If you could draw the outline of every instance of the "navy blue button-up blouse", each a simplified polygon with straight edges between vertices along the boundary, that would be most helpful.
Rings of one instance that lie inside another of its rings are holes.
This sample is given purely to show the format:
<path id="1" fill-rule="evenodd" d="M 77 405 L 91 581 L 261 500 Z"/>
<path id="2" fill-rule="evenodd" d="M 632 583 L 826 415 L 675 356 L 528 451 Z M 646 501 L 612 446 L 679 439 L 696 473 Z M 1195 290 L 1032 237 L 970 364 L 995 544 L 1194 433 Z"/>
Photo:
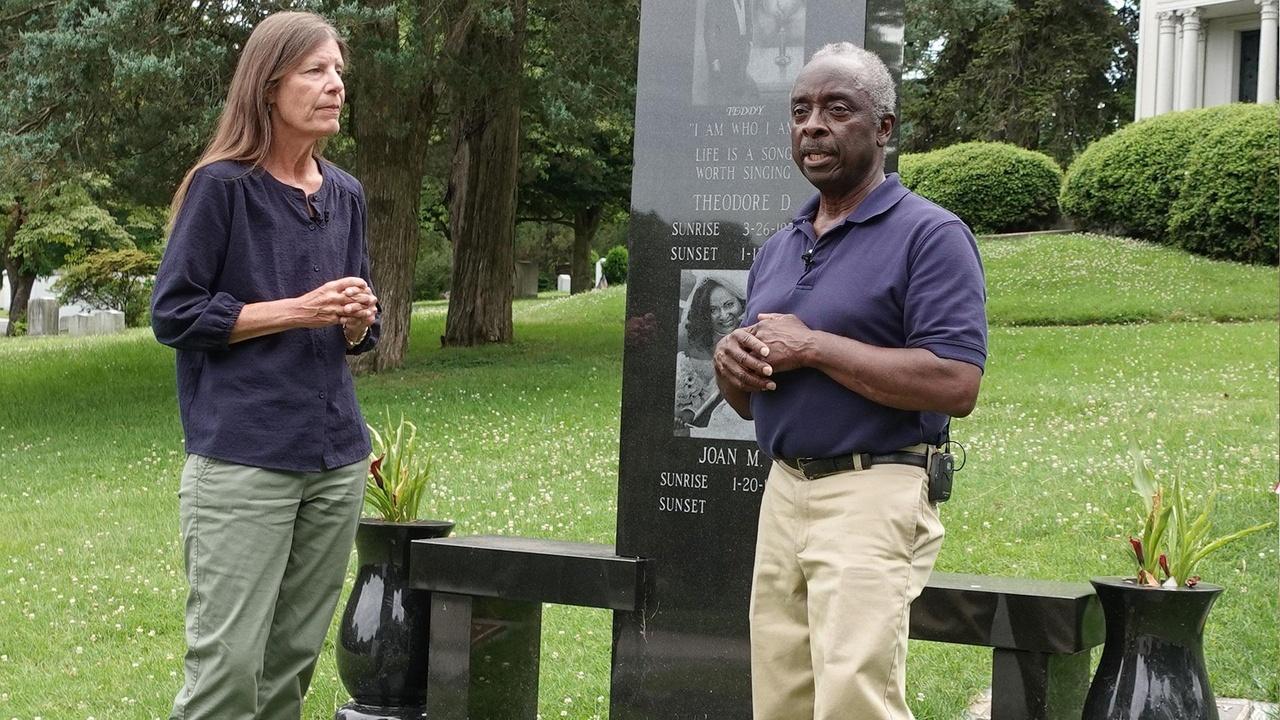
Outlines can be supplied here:
<path id="1" fill-rule="evenodd" d="M 244 304 L 298 297 L 329 281 L 350 276 L 371 279 L 365 238 L 366 208 L 362 187 L 353 177 L 321 159 L 322 186 L 313 196 L 280 182 L 263 169 L 225 160 L 197 170 L 173 226 L 152 294 L 151 323 L 158 341 L 177 349 L 177 387 L 187 452 L 260 468 L 291 471 L 320 471 L 354 463 L 370 454 L 369 436 L 357 404 L 345 356 L 370 350 L 377 341 L 381 325 L 376 321 L 364 341 L 348 351 L 341 326 L 289 330 L 229 345 L 231 331 Z"/>

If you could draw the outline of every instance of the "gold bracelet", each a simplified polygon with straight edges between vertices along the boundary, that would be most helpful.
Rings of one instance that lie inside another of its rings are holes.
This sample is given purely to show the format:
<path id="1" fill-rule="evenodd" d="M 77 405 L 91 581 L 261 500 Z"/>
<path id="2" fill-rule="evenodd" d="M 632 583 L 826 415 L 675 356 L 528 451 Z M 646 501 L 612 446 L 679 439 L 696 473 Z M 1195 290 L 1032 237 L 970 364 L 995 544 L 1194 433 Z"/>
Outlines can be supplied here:
<path id="1" fill-rule="evenodd" d="M 347 340 L 347 348 L 350 349 L 354 348 L 362 343 L 367 338 L 369 331 L 369 326 L 366 325 L 360 337 L 354 341 Z M 344 334 L 344 340 L 345 338 L 345 332 Z"/>

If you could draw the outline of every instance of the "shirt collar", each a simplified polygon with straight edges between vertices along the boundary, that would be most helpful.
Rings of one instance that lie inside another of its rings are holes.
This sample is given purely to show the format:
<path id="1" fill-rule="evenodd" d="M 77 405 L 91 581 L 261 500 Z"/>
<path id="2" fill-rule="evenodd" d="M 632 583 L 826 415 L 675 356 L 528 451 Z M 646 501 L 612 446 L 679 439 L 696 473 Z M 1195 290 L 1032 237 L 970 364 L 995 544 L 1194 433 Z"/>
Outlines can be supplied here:
<path id="1" fill-rule="evenodd" d="M 888 173 L 883 182 L 874 189 L 852 212 L 848 214 L 843 222 L 862 223 L 868 221 L 889 210 L 910 191 L 902 185 L 898 173 Z M 815 195 L 800 207 L 794 219 L 794 223 L 812 222 L 819 204 L 819 196 Z"/>

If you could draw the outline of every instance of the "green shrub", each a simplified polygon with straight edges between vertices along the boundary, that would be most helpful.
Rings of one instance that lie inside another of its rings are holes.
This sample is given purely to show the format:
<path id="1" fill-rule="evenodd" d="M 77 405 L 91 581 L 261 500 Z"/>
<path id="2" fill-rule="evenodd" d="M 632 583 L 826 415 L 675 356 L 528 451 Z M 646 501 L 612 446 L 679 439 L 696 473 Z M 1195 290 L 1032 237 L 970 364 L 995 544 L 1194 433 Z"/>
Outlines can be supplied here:
<path id="1" fill-rule="evenodd" d="M 619 245 L 611 248 L 606 254 L 604 264 L 602 268 L 604 276 L 610 285 L 622 284 L 626 281 L 628 265 L 628 252 L 626 247 Z"/>
<path id="2" fill-rule="evenodd" d="M 1057 218 L 1057 198 L 1062 182 L 1062 171 L 1050 156 L 1003 142 L 965 142 L 916 155 L 902 155 L 899 161 L 899 171 L 905 186 L 961 217 L 975 233 L 1030 231 L 1050 227 Z"/>
<path id="3" fill-rule="evenodd" d="M 155 273 L 160 261 L 155 255 L 133 248 L 115 250 L 98 250 L 85 255 L 65 266 L 60 277 L 53 287 L 63 304 L 80 303 L 93 307 L 117 310 L 124 313 L 126 325 L 133 327 L 143 324 Z"/>
<path id="4" fill-rule="evenodd" d="M 1087 147 L 1067 170 L 1060 198 L 1061 209 L 1082 228 L 1132 236 L 1154 242 L 1168 243 L 1167 229 L 1170 209 L 1182 185 L 1188 155 L 1203 138 L 1238 106 L 1217 107 L 1166 114 L 1129 125 Z"/>
<path id="5" fill-rule="evenodd" d="M 437 233 L 423 230 L 419 246 L 414 270 L 413 297 L 414 301 L 439 299 L 444 291 L 449 289 L 451 282 L 451 270 L 452 252 L 448 240 Z"/>
<path id="6" fill-rule="evenodd" d="M 969 142 L 926 153 L 901 155 L 899 168 L 903 184 L 917 193 L 957 214 L 978 234 L 1044 229 L 1052 225 L 1058 216 L 1058 196 L 1063 173 L 1053 159 L 1044 154 L 1003 143 Z"/>
<path id="7" fill-rule="evenodd" d="M 1280 105 L 1243 105 L 1234 110 L 1198 143 L 1186 158 L 1180 191 L 1170 210 L 1167 233 L 1176 245 L 1195 253 L 1215 258 L 1273 265 L 1278 264 L 1278 237 L 1277 200 L 1280 194 Z"/>

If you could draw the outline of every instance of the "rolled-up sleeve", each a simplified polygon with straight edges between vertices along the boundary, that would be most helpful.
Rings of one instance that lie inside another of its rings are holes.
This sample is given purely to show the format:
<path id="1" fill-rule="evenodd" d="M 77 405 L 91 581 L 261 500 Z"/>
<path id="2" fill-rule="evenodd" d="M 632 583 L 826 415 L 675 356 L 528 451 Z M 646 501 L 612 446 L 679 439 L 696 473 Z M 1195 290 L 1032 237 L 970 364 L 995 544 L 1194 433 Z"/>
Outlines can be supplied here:
<path id="1" fill-rule="evenodd" d="M 245 303 L 227 293 L 216 290 L 228 248 L 231 223 L 230 183 L 218 179 L 203 171 L 196 171 L 175 221 L 165 253 L 157 274 L 151 301 L 151 323 L 157 341 L 178 349 L 201 351 L 226 349 L 229 345 L 230 334 Z"/>

